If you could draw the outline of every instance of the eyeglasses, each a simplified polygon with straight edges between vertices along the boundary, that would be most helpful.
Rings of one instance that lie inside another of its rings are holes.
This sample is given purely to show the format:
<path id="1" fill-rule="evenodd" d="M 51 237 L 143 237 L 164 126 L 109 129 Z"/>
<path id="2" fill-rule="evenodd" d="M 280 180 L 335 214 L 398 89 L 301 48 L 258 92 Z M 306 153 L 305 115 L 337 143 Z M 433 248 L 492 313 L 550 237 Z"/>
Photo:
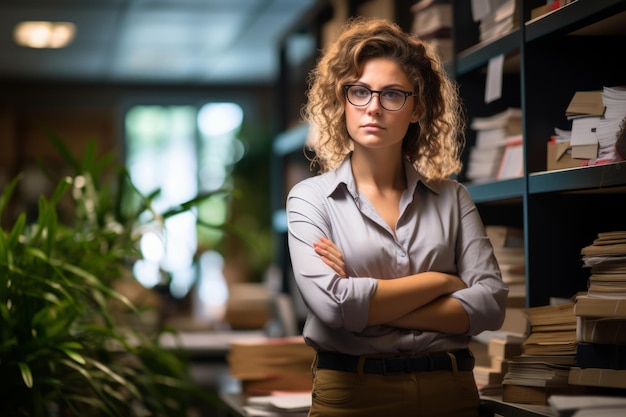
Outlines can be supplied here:
<path id="1" fill-rule="evenodd" d="M 371 101 L 374 93 L 377 93 L 379 97 L 379 102 L 382 108 L 388 111 L 399 111 L 406 104 L 407 97 L 417 95 L 414 93 L 394 89 L 380 90 L 372 90 L 362 85 L 350 84 L 344 86 L 347 100 L 355 107 L 363 107 L 368 105 Z"/>

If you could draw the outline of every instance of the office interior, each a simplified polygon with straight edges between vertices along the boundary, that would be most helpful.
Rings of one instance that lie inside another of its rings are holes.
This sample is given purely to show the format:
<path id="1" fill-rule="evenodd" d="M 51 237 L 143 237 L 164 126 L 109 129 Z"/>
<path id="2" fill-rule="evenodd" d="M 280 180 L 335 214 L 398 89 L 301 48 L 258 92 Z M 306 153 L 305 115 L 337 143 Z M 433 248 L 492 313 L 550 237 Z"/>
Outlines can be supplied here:
<path id="1" fill-rule="evenodd" d="M 412 31 L 416 3 L 452 5 L 452 19 L 460 24 L 447 33 L 455 51 L 471 55 L 467 25 L 475 39 L 478 23 L 470 18 L 470 2 L 414 0 L 114 0 L 102 2 L 25 0 L 0 4 L 0 138 L 0 189 L 4 194 L 0 221 L 9 247 L 11 231 L 22 224 L 64 224 L 79 229 L 99 215 L 93 232 L 108 240 L 110 252 L 96 265 L 116 261 L 112 247 L 123 252 L 121 274 L 106 283 L 140 309 L 139 315 L 120 309 L 122 327 L 157 338 L 156 345 L 181 355 L 194 386 L 209 395 L 209 399 L 193 399 L 185 413 L 200 417 L 238 415 L 217 394 L 242 392 L 241 382 L 229 374 L 229 344 L 234 340 L 299 336 L 307 313 L 291 276 L 283 212 L 285 193 L 294 182 L 311 174 L 304 146 L 308 131 L 299 118 L 309 73 L 325 44 L 332 40 L 342 22 L 357 15 L 387 18 Z M 589 167 L 588 174 L 555 171 L 544 183 L 535 173 L 546 171 L 546 145 L 554 125 L 543 119 L 524 130 L 529 135 L 541 127 L 547 137 L 524 145 L 528 160 L 517 176 L 491 179 L 470 189 L 487 224 L 521 231 L 525 244 L 526 278 L 530 278 L 507 323 L 517 332 L 528 329 L 523 311 L 586 291 L 588 271 L 581 270 L 576 248 L 588 246 L 601 231 L 623 230 L 624 161 Z M 567 48 L 557 53 L 528 25 L 529 41 L 507 38 L 515 46 L 505 52 L 502 99 L 484 103 L 485 76 L 490 56 L 500 54 L 488 48 L 464 60 L 453 53 L 446 62 L 452 76 L 460 81 L 469 119 L 524 106 L 525 118 L 542 118 L 541 88 L 548 92 L 549 79 L 537 80 L 541 60 L 552 52 L 568 66 Z M 562 31 L 584 30 L 591 20 L 612 30 L 601 35 L 610 43 L 592 54 L 599 60 L 625 37 L 626 1 L 579 0 L 568 6 L 572 29 L 544 29 L 559 42 Z M 68 22 L 74 32 L 67 46 L 30 47 L 18 45 L 15 37 L 20 21 Z M 568 75 L 575 90 L 601 89 L 605 85 L 626 85 L 621 70 L 588 69 L 599 81 Z M 105 204 L 111 196 L 124 200 L 135 217 L 112 232 L 105 220 L 120 213 L 120 207 Z M 555 415 L 545 407 L 516 409 L 494 408 L 503 415 Z M 525 21 L 531 20 L 531 9 L 549 6 L 553 1 L 516 1 Z M 84 259 L 64 246 L 66 262 L 89 268 Z M 567 93 L 549 114 L 560 118 L 571 97 Z M 565 211 L 555 222 L 541 215 L 575 205 L 580 212 Z M 46 207 L 41 198 L 51 204 L 58 218 L 41 220 Z M 552 26 L 562 25 L 555 9 L 545 9 Z M 53 197 L 64 182 L 70 185 L 58 202 Z M 507 65 L 529 65 L 511 76 Z M 120 232 L 128 241 L 113 244 L 112 234 Z M 85 244 L 83 253 L 95 256 L 97 252 Z M 110 212 L 89 211 L 92 203 Z M 607 211 L 601 216 L 592 214 L 599 205 Z M 558 258 L 565 258 L 571 266 L 556 265 Z M 124 168 L 125 185 L 115 176 Z M 577 217 L 595 218 L 587 224 Z M 544 279 L 544 275 L 573 277 Z M 467 150 L 475 137 L 469 134 Z"/>

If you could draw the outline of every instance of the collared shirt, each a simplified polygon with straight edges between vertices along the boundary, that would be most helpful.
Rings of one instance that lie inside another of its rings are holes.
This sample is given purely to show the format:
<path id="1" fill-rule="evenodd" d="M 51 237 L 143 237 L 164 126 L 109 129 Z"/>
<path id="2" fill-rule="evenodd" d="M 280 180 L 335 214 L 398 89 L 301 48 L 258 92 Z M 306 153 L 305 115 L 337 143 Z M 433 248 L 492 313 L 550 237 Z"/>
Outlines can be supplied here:
<path id="1" fill-rule="evenodd" d="M 497 330 L 503 322 L 508 289 L 502 280 L 499 268 L 479 214 L 467 190 L 462 184 L 450 179 L 434 182 L 425 182 L 412 165 L 406 162 L 407 187 L 402 194 L 395 235 L 364 194 L 357 190 L 351 167 L 350 156 L 337 169 L 301 181 L 290 190 L 286 203 L 289 248 L 295 280 L 309 313 L 302 333 L 307 343 L 319 351 L 336 351 L 355 355 L 366 354 L 446 350 L 467 347 L 470 337 L 484 330 Z M 470 325 L 467 334 L 446 334 L 438 332 L 402 329 L 385 325 L 367 326 L 370 299 L 376 288 L 378 279 L 398 278 L 426 271 L 434 271 L 458 275 L 468 287 L 451 295 L 461 302 L 469 317 Z M 343 254 L 348 278 L 339 277 L 315 252 L 312 244 L 324 236 L 334 242 Z"/>

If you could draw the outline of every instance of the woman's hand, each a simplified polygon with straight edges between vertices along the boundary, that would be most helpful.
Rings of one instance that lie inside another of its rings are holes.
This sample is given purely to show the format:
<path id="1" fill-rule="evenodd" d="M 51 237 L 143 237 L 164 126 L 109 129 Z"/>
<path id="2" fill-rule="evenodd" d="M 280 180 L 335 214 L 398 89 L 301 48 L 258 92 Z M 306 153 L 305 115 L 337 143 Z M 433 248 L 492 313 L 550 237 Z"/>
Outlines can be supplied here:
<path id="1" fill-rule="evenodd" d="M 322 261 L 332 268 L 340 277 L 347 278 L 347 275 L 345 271 L 345 264 L 342 253 L 333 242 L 323 236 L 319 241 L 313 244 L 315 252 L 321 257 Z"/>

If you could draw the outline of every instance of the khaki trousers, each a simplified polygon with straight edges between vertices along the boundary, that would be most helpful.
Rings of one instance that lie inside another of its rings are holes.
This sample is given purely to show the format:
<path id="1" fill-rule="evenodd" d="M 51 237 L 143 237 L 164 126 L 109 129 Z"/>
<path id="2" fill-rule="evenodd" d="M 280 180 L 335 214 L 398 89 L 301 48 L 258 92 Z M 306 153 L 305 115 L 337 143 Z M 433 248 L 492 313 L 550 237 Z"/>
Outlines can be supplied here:
<path id="1" fill-rule="evenodd" d="M 316 368 L 314 363 L 312 367 L 313 378 L 312 397 L 312 405 L 308 417 L 478 417 L 479 397 L 472 371 L 433 371 L 389 374 L 385 375 L 375 374 L 363 374 Z"/>

